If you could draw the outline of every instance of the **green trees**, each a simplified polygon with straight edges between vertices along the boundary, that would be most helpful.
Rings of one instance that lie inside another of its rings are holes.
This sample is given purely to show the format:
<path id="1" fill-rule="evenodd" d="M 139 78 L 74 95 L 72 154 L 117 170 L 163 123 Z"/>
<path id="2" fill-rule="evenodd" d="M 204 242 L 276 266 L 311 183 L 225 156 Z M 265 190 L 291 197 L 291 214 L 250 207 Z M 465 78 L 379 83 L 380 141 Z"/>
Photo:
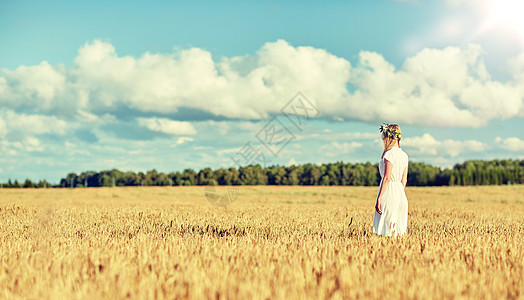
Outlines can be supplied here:
<path id="1" fill-rule="evenodd" d="M 364 163 L 351 163 L 337 162 L 318 165 L 308 163 L 304 165 L 283 167 L 278 165 L 263 168 L 259 165 L 253 165 L 237 168 L 222 168 L 214 170 L 206 167 L 198 172 L 188 168 L 182 172 L 178 172 L 166 174 L 153 170 L 146 173 L 121 172 L 117 170 L 103 171 L 87 177 L 88 186 L 110 186 L 114 177 L 117 185 L 158 185 L 163 186 L 172 185 L 176 186 L 187 185 L 208 185 L 212 184 L 225 185 L 312 185 L 369 186 L 377 186 L 380 182 L 380 176 L 378 170 L 378 164 Z M 409 162 L 408 185 L 413 186 L 470 185 L 507 184 L 507 182 L 514 183 L 524 183 L 524 161 L 516 160 L 501 160 L 485 161 L 475 160 L 462 163 L 446 169 L 418 162 Z M 61 186 L 69 187 L 72 181 L 74 187 L 82 183 L 85 173 L 78 175 L 72 173 L 62 180 Z"/>
<path id="2" fill-rule="evenodd" d="M 419 186 L 436 185 L 440 185 L 437 181 L 437 177 L 443 172 L 440 168 L 422 163 L 414 162 L 409 163 L 408 180 L 408 185 Z"/>
<path id="3" fill-rule="evenodd" d="M 303 170 L 304 170 L 300 176 L 299 181 L 301 185 L 318 185 L 319 180 L 322 175 L 320 168 L 318 166 L 310 164 L 307 164 L 303 166 Z"/>
<path id="4" fill-rule="evenodd" d="M 497 160 L 487 161 L 475 160 L 473 161 L 467 161 L 461 164 L 457 164 L 453 169 L 453 181 L 450 180 L 450 184 L 461 185 L 482 185 L 491 184 L 524 183 L 524 160 Z"/>
<path id="5" fill-rule="evenodd" d="M 2 183 L 0 183 L 0 187 L 3 188 L 48 188 L 53 187 L 45 180 L 43 180 L 36 182 L 31 181 L 33 180 L 27 179 L 22 183 L 21 183 L 17 180 L 14 181 L 14 182 L 10 179 L 9 178 L 8 182 Z"/>
<path id="6" fill-rule="evenodd" d="M 194 170 L 190 169 L 185 169 L 182 174 L 182 185 L 188 186 L 197 184 L 197 174 Z"/>
<path id="7" fill-rule="evenodd" d="M 186 169 L 181 172 L 162 173 L 152 170 L 145 173 L 123 172 L 115 169 L 97 172 L 89 171 L 80 174 L 70 173 L 55 187 L 78 188 L 82 187 L 139 186 L 181 186 L 217 184 L 222 185 L 304 185 L 377 186 L 380 182 L 380 176 L 378 170 L 378 164 L 337 162 L 319 165 L 309 164 L 285 167 L 276 165 L 264 168 L 259 165 L 254 165 L 237 168 L 222 168 L 214 170 L 210 168 L 205 168 L 197 172 L 191 169 Z M 524 160 L 495 160 L 489 161 L 473 160 L 457 164 L 452 168 L 445 169 L 419 162 L 409 162 L 408 185 L 413 186 L 472 185 L 495 185 L 513 183 L 524 184 Z M 27 178 L 22 184 L 17 180 L 1 184 L 2 188 L 41 188 L 52 187 L 47 181 L 33 182 Z"/>

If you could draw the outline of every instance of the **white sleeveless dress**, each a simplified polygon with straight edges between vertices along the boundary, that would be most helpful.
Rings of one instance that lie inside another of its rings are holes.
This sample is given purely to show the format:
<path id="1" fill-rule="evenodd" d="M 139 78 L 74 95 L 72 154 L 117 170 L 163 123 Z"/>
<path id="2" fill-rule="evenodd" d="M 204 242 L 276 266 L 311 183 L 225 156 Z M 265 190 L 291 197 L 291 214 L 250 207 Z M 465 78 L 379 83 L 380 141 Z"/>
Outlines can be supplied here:
<path id="1" fill-rule="evenodd" d="M 379 164 L 379 170 L 381 177 L 380 187 L 381 186 L 385 171 L 385 163 L 384 159 L 387 159 L 392 165 L 391 179 L 387 190 L 383 191 L 383 195 L 381 203 L 382 215 L 378 214 L 375 209 L 373 228 L 373 232 L 380 235 L 391 236 L 400 236 L 406 234 L 407 230 L 408 203 L 403 184 L 401 183 L 403 172 L 408 164 L 408 156 L 400 147 L 394 147 L 385 153 Z"/>

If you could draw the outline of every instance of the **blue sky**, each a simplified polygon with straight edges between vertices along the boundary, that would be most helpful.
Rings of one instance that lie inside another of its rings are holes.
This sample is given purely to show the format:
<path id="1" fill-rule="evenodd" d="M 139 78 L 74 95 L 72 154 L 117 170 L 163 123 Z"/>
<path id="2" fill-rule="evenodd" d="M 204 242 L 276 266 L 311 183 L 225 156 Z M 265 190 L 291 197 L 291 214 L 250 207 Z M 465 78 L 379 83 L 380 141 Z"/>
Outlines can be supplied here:
<path id="1" fill-rule="evenodd" d="M 524 9 L 519 1 L 503 0 L 383 1 L 284 1 L 192 1 L 115 1 L 111 2 L 3 1 L 0 8 L 0 179 L 46 179 L 56 182 L 68 173 L 115 168 L 136 171 L 150 170 L 168 171 L 235 166 L 232 159 L 254 146 L 269 164 L 378 161 L 381 151 L 378 128 L 382 122 L 396 122 L 402 127 L 404 139 L 401 144 L 411 159 L 445 167 L 470 159 L 523 158 L 524 142 L 520 128 L 524 125 L 524 23 L 515 11 Z M 294 127 L 280 111 L 299 91 L 319 114 L 305 120 L 301 128 Z M 256 136 L 274 118 L 280 120 L 292 139 L 274 155 Z"/>

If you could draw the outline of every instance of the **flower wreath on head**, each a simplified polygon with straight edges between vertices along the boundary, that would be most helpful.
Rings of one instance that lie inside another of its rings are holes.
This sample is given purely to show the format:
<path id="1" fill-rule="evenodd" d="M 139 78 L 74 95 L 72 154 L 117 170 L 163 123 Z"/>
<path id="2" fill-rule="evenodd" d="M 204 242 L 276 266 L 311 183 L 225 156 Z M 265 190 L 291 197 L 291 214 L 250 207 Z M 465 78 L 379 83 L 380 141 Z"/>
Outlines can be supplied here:
<path id="1" fill-rule="evenodd" d="M 389 124 L 385 123 L 383 123 L 379 128 L 381 133 L 385 132 L 387 136 L 388 136 L 392 138 L 396 138 L 400 140 L 402 137 L 402 135 L 398 133 L 394 132 L 389 129 Z"/>

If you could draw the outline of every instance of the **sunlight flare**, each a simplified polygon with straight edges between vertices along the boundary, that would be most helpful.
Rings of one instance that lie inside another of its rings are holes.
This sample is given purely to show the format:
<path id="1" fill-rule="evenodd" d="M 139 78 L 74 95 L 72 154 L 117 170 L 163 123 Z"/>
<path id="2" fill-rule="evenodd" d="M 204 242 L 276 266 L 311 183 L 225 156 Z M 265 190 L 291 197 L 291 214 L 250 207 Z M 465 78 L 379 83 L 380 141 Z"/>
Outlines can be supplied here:
<path id="1" fill-rule="evenodd" d="M 523 16 L 524 8 L 524 1 L 520 0 L 489 0 L 487 3 L 487 9 L 489 12 L 489 17 L 486 23 L 486 27 L 502 26 L 505 29 L 511 30 L 517 34 L 524 43 L 524 20 Z"/>

